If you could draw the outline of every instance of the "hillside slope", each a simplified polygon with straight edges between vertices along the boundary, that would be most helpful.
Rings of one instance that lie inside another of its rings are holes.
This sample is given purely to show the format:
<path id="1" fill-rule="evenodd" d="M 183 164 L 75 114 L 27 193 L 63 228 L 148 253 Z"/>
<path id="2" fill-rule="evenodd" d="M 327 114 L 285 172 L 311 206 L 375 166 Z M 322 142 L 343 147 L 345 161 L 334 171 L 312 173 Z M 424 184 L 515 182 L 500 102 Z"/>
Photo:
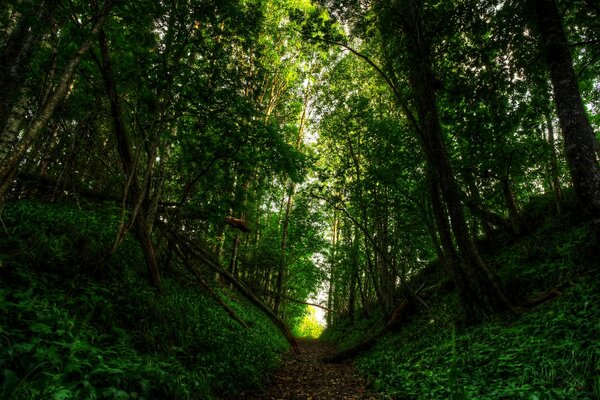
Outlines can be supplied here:
<path id="1" fill-rule="evenodd" d="M 592 399 L 600 397 L 600 262 L 598 249 L 594 245 L 592 233 L 585 222 L 572 220 L 572 214 L 567 213 L 558 219 L 547 220 L 530 235 L 517 239 L 505 239 L 500 247 L 488 248 L 485 255 L 487 261 L 497 267 L 515 303 L 522 305 L 519 317 L 498 316 L 479 325 L 462 327 L 454 322 L 460 317 L 453 314 L 457 300 L 453 291 L 427 298 L 427 304 L 394 332 L 383 337 L 371 351 L 357 358 L 358 369 L 368 376 L 375 389 L 394 399 Z M 376 315 L 363 320 L 343 322 L 325 331 L 325 338 L 347 348 L 376 332 L 381 323 Z"/>
<path id="2" fill-rule="evenodd" d="M 66 205 L 51 205 L 34 202 L 22 202 L 7 205 L 2 216 L 4 226 L 0 239 L 0 366 L 2 370 L 1 399 L 209 399 L 226 395 L 234 395 L 244 389 L 258 387 L 266 370 L 274 368 L 279 362 L 280 355 L 287 347 L 285 340 L 261 312 L 233 294 L 218 288 L 221 297 L 250 328 L 246 329 L 229 317 L 222 307 L 184 275 L 164 271 L 164 289 L 161 295 L 149 289 L 144 273 L 145 267 L 137 242 L 128 237 L 110 261 L 101 259 L 114 237 L 119 213 L 109 208 L 92 211 Z"/>

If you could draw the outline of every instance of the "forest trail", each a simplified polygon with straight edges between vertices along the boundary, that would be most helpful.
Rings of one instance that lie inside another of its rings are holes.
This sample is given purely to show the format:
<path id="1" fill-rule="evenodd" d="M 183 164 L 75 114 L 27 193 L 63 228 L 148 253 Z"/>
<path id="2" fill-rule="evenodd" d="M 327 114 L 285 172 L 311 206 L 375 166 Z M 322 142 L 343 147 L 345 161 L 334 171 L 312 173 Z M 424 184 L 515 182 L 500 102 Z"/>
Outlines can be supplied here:
<path id="1" fill-rule="evenodd" d="M 378 398 L 370 394 L 366 388 L 366 381 L 360 377 L 352 364 L 348 362 L 335 364 L 328 364 L 320 361 L 323 356 L 334 351 L 333 346 L 317 339 L 298 339 L 299 355 L 291 351 L 285 355 L 281 368 L 272 375 L 265 390 L 261 392 L 244 393 L 237 399 L 254 400 L 354 400 L 365 400 Z"/>

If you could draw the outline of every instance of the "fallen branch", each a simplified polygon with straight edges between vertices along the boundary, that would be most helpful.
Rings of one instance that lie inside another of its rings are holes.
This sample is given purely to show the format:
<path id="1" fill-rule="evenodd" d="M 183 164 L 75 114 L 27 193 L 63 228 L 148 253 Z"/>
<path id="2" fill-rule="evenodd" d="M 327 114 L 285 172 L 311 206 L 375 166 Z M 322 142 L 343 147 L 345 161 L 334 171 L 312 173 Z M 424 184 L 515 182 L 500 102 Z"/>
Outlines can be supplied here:
<path id="1" fill-rule="evenodd" d="M 239 317 L 235 312 L 221 297 L 208 282 L 205 281 L 201 273 L 189 262 L 188 258 L 181 250 L 176 244 L 174 247 L 177 253 L 181 260 L 188 270 L 193 274 L 196 279 L 196 283 L 200 284 L 217 303 L 225 310 L 227 314 L 241 326 L 246 329 L 250 328 L 249 327 L 246 322 Z"/>
<path id="2" fill-rule="evenodd" d="M 296 353 L 299 353 L 298 345 L 291 332 L 282 319 L 280 318 L 248 289 L 233 275 L 221 267 L 215 257 L 201 245 L 193 242 L 198 240 L 186 238 L 182 233 L 171 230 L 165 223 L 160 223 L 159 226 L 164 229 L 169 236 L 182 248 L 180 250 L 189 256 L 193 257 L 198 261 L 212 269 L 219 274 L 235 287 L 237 291 L 245 297 L 268 317 L 280 331 L 290 344 Z"/>
<path id="3" fill-rule="evenodd" d="M 323 358 L 322 361 L 328 363 L 339 363 L 348 359 L 352 358 L 369 350 L 374 346 L 381 337 L 396 327 L 403 319 L 402 317 L 406 315 L 411 304 L 408 300 L 403 300 L 396 308 L 387 324 L 375 334 L 358 344 L 354 346 Z"/>
<path id="4" fill-rule="evenodd" d="M 559 288 L 554 288 L 549 291 L 544 293 L 534 298 L 528 300 L 521 307 L 528 308 L 533 308 L 538 306 L 557 297 L 563 293 Z"/>
<path id="5" fill-rule="evenodd" d="M 319 304 L 300 300 L 281 294 L 279 296 L 284 299 L 290 301 L 300 304 L 302 304 L 316 307 L 324 310 L 330 312 L 334 312 L 336 311 L 329 308 Z M 270 297 L 276 297 L 277 293 L 274 292 L 266 289 L 259 289 L 261 293 L 262 293 Z"/>
<path id="6" fill-rule="evenodd" d="M 426 302 L 419 296 L 420 292 L 425 294 L 438 287 L 435 285 L 425 288 L 425 283 L 422 283 L 420 287 L 413 291 L 408 289 L 405 293 L 406 297 L 400 301 L 392 313 L 386 325 L 372 336 L 366 339 L 360 343 L 354 346 L 323 358 L 322 361 L 329 363 L 338 363 L 357 356 L 371 349 L 377 342 L 380 338 L 397 327 L 416 306 L 416 299 L 424 303 Z"/>

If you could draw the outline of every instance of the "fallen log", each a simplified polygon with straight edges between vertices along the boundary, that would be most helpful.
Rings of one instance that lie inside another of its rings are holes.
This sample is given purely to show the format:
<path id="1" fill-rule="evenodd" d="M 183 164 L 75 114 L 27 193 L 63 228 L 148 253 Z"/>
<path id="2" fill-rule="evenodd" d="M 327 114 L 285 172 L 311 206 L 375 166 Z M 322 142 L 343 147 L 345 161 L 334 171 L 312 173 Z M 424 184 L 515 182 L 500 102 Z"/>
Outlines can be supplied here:
<path id="1" fill-rule="evenodd" d="M 405 299 L 403 299 L 397 306 L 392 314 L 392 316 L 386 325 L 381 329 L 377 333 L 356 345 L 323 358 L 322 361 L 328 363 L 339 363 L 363 353 L 371 349 L 381 337 L 395 328 L 403 321 L 403 317 L 407 314 L 409 310 L 414 304 Z"/>
<path id="2" fill-rule="evenodd" d="M 324 310 L 330 312 L 334 312 L 336 311 L 324 306 L 316 303 L 304 301 L 293 298 L 282 294 L 278 296 L 282 297 L 281 298 L 298 304 L 302 304 L 316 307 Z M 259 289 L 259 291 L 267 296 L 275 298 L 278 294 L 274 292 L 269 290 L 263 289 Z"/>
<path id="3" fill-rule="evenodd" d="M 290 344 L 296 353 L 299 353 L 298 345 L 290 330 L 281 318 L 274 314 L 272 310 L 259 299 L 241 282 L 233 275 L 221 267 L 215 257 L 201 245 L 194 243 L 194 239 L 186 238 L 182 233 L 171 230 L 165 223 L 160 223 L 159 226 L 167 231 L 166 232 L 181 248 L 181 250 L 198 261 L 207 266 L 220 275 L 235 287 L 237 291 L 241 294 L 267 316 L 280 331 Z"/>
<path id="4" fill-rule="evenodd" d="M 195 283 L 200 284 L 208 293 L 225 311 L 229 316 L 241 326 L 246 329 L 250 329 L 246 322 L 239 317 L 235 312 L 221 297 L 209 283 L 205 280 L 200 272 L 191 264 L 186 256 L 176 244 L 174 247 L 177 254 L 190 273 L 192 273 L 196 279 Z"/>
<path id="5" fill-rule="evenodd" d="M 424 300 L 418 296 L 422 293 L 426 294 L 439 286 L 435 285 L 425 288 L 425 283 L 422 283 L 420 287 L 415 290 L 411 290 L 408 286 L 404 286 L 404 298 L 402 298 L 392 313 L 386 325 L 372 336 L 359 343 L 356 345 L 323 358 L 322 361 L 328 363 L 339 363 L 363 353 L 371 349 L 381 337 L 398 327 L 405 319 L 416 307 L 417 299 L 424 304 Z"/>
<path id="6" fill-rule="evenodd" d="M 561 295 L 562 291 L 558 288 L 553 288 L 547 292 L 543 293 L 537 297 L 528 299 L 522 306 L 523 308 L 531 309 L 536 307 Z"/>

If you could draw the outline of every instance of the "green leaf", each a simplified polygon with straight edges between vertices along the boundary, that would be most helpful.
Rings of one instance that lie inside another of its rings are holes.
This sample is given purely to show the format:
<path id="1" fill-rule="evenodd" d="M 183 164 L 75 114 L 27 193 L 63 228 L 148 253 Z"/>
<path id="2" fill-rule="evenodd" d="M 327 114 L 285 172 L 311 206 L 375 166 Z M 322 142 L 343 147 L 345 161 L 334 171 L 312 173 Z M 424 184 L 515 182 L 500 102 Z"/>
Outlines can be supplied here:
<path id="1" fill-rule="evenodd" d="M 54 393 L 52 398 L 55 400 L 64 400 L 73 398 L 73 396 L 72 392 L 68 389 L 62 388 L 64 389 L 60 389 Z"/>

